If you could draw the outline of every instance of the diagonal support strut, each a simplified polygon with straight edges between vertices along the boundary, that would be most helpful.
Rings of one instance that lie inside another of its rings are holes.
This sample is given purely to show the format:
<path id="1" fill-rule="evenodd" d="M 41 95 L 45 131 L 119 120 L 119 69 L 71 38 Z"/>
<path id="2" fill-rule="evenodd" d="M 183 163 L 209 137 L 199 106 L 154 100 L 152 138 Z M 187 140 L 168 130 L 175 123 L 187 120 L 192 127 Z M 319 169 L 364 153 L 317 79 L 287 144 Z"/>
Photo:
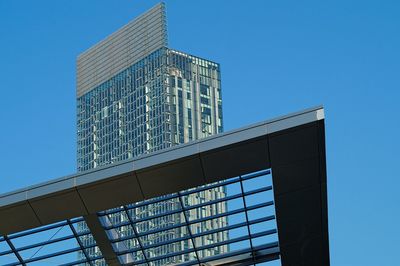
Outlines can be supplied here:
<path id="1" fill-rule="evenodd" d="M 86 216 L 84 216 L 85 221 L 91 232 L 95 240 L 97 245 L 101 251 L 104 258 L 106 262 L 109 266 L 121 266 L 120 261 L 119 263 L 118 257 L 113 248 L 112 245 L 109 240 L 105 231 L 102 226 L 98 217 L 97 214 L 90 214 Z"/>

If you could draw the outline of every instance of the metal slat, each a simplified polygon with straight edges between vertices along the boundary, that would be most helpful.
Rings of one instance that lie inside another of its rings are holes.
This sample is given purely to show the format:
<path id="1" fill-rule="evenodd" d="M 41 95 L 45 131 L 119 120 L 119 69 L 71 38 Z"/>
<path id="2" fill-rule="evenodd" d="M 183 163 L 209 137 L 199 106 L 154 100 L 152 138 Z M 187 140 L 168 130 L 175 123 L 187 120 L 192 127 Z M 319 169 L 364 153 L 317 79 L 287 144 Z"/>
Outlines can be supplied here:
<path id="1" fill-rule="evenodd" d="M 93 264 L 90 260 L 90 258 L 86 251 L 84 246 L 81 240 L 80 239 L 80 235 L 78 235 L 78 234 L 70 221 L 71 220 L 67 220 L 69 226 L 71 231 L 72 231 L 73 235 L 77 241 L 79 246 L 81 249 L 88 263 L 92 266 L 93 266 Z"/>
<path id="2" fill-rule="evenodd" d="M 246 201 L 245 197 L 242 197 L 244 207 L 246 211 L 245 210 L 245 215 L 248 234 L 251 235 L 251 232 L 249 223 L 249 219 L 248 214 Z M 242 193 L 243 194 L 244 194 L 244 190 L 242 177 L 240 175 L 240 185 Z M 249 238 L 251 250 L 253 250 L 253 242 L 251 237 L 250 240 Z M 252 254 L 252 258 L 254 261 L 254 257 Z"/>
<path id="3" fill-rule="evenodd" d="M 269 186 L 247 192 L 245 193 L 240 193 L 230 196 L 225 197 L 202 203 L 195 205 L 188 206 L 184 207 L 184 210 L 188 211 L 197 208 L 199 208 L 210 205 L 223 202 L 240 198 L 246 196 L 248 196 L 259 193 L 272 190 L 272 186 Z M 174 210 L 167 212 L 165 212 L 160 214 L 154 215 L 139 219 L 135 222 L 142 222 L 174 214 L 180 213 L 182 211 L 179 209 L 175 210 Z M 106 231 L 107 229 L 111 229 L 114 227 L 105 227 Z M 104 216 L 104 214 L 99 214 L 100 217 Z"/>
<path id="4" fill-rule="evenodd" d="M 188 224 L 189 219 L 188 218 L 185 210 L 184 207 L 183 201 L 181 196 L 179 192 L 178 194 L 179 198 L 180 206 L 183 210 L 183 214 L 186 227 L 188 231 L 193 247 L 196 257 L 196 259 L 199 263 L 200 265 L 198 250 L 196 248 L 195 240 L 194 240 L 189 223 Z"/>
<path id="5" fill-rule="evenodd" d="M 219 246 L 226 245 L 234 243 L 243 241 L 248 240 L 251 238 L 255 238 L 269 235 L 277 233 L 277 229 L 271 229 L 273 230 L 269 230 L 255 234 L 251 235 L 247 235 L 240 237 L 235 238 L 224 241 L 222 241 L 216 244 L 211 244 L 203 246 L 197 248 L 198 250 L 211 249 Z M 194 252 L 194 248 L 190 248 L 183 251 L 175 252 L 165 255 L 152 258 L 151 257 L 148 261 L 152 262 L 153 261 L 164 259 L 189 253 Z M 146 263 L 143 261 L 136 261 L 138 262 L 134 262 L 137 264 Z M 129 252 L 128 250 L 127 253 Z M 127 264 L 130 265 L 132 264 Z"/>
<path id="6" fill-rule="evenodd" d="M 244 212 L 246 211 L 246 208 L 242 208 L 238 209 L 222 213 L 193 220 L 192 220 L 188 222 L 190 225 L 215 219 L 226 217 Z M 151 230 L 143 233 L 139 233 L 138 236 L 141 237 L 151 234 L 173 229 L 184 226 L 186 225 L 183 223 L 178 223 L 180 224 L 175 224 L 168 227 L 160 228 L 155 230 Z M 255 205 L 254 205 L 247 207 L 248 211 L 270 206 L 274 205 L 273 204 L 273 200 L 268 202 Z M 120 224 L 114 227 L 108 227 L 107 231 L 108 230 L 110 230 L 118 228 L 129 225 L 129 223 L 125 221 L 122 225 Z M 109 240 L 112 242 L 118 242 L 122 240 L 125 240 L 125 238 L 120 238 L 122 239 L 115 239 Z"/>
<path id="7" fill-rule="evenodd" d="M 14 254 L 17 258 L 19 262 L 22 266 L 25 266 L 26 265 L 23 259 L 16 249 L 11 240 L 6 236 L 4 236 L 4 238 L 7 243 Z"/>
<path id="8" fill-rule="evenodd" d="M 263 222 L 268 221 L 275 219 L 275 216 L 271 216 L 265 217 L 250 221 L 249 223 L 245 222 L 237 224 L 227 226 L 195 234 L 193 234 L 190 236 L 185 236 L 158 243 L 155 243 L 147 246 L 143 249 L 148 249 L 153 248 L 160 247 L 164 245 L 168 245 L 173 243 L 191 239 L 192 238 L 200 237 L 205 236 L 211 234 L 223 232 L 229 230 L 236 229 L 241 227 L 245 227 L 248 225 L 252 225 Z M 136 252 L 141 250 L 141 248 L 133 248 L 128 251 L 132 252 Z M 120 240 L 117 242 L 133 239 L 132 237 L 126 239 Z M 182 225 L 185 226 L 185 224 Z"/>
<path id="9" fill-rule="evenodd" d="M 144 249 L 141 241 L 139 237 L 138 238 L 138 233 L 136 229 L 135 224 L 128 212 L 128 211 L 125 205 L 124 208 L 124 210 L 127 216 L 133 230 L 135 237 L 137 240 L 147 265 L 149 265 L 148 261 L 147 256 Z"/>

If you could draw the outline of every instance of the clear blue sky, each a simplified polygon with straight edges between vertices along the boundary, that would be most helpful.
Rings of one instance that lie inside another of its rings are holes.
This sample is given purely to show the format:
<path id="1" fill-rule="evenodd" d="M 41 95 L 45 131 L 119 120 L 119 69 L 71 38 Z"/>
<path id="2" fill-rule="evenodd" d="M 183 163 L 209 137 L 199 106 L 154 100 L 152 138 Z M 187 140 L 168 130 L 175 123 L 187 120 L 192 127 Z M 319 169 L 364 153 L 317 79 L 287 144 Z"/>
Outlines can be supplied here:
<path id="1" fill-rule="evenodd" d="M 400 235 L 400 176 L 397 167 L 400 163 L 400 103 L 400 2 L 387 0 L 285 1 L 260 0 L 256 1 L 208 0 L 196 1 L 166 1 L 170 47 L 219 62 L 222 67 L 222 76 L 225 129 L 229 130 L 255 122 L 320 104 L 326 108 L 326 123 L 330 241 L 332 265 L 353 266 L 399 265 Z M 1 0 L 0 5 L 0 88 L 2 103 L 0 139 L 0 193 L 75 172 L 76 165 L 75 84 L 75 60 L 77 55 L 155 4 L 156 0 L 58 0 L 21 1 L 15 0 Z"/>

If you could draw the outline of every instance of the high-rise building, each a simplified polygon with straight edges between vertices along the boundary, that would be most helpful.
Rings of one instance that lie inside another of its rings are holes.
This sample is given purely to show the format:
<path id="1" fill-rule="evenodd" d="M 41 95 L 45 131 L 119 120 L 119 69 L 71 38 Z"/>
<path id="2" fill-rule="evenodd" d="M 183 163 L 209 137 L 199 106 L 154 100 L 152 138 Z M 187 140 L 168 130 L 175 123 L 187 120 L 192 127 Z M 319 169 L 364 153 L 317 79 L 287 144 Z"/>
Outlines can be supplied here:
<path id="1" fill-rule="evenodd" d="M 135 157 L 222 132 L 223 128 L 220 67 L 217 63 L 168 48 L 165 9 L 164 3 L 160 3 L 80 55 L 77 62 L 77 89 L 78 171 L 83 171 Z M 144 207 L 133 208 L 129 213 L 131 219 L 142 218 L 150 213 L 156 214 L 161 211 L 175 210 L 177 206 L 198 204 L 205 201 L 225 197 L 226 192 L 223 186 L 193 194 L 185 199 L 186 202 L 180 202 L 175 198 Z M 191 232 L 187 232 L 186 228 L 176 228 L 149 236 L 139 244 L 145 246 L 187 235 L 227 225 L 227 218 L 220 218 L 191 228 Z M 137 231 L 142 232 L 164 227 L 170 224 L 183 222 L 188 218 L 181 214 L 175 214 L 155 219 L 137 225 Z M 192 247 L 194 243 L 189 240 L 184 240 L 161 246 L 150 251 L 152 256 L 160 256 Z M 227 211 L 226 202 L 206 207 L 201 211 L 194 209 L 186 215 L 198 218 Z M 223 241 L 227 239 L 227 233 L 218 233 L 211 237 L 195 239 L 202 245 Z M 200 251 L 208 257 L 227 251 L 227 246 Z M 160 264 L 170 264 L 182 262 L 189 259 L 186 255 L 163 260 Z M 129 218 L 119 215 L 111 215 L 106 223 L 118 224 Z M 130 228 L 122 227 L 113 233 L 123 235 L 129 233 Z M 144 254 L 132 254 L 125 258 L 126 262 Z M 131 241 L 122 244 L 128 248 L 138 244 Z"/>

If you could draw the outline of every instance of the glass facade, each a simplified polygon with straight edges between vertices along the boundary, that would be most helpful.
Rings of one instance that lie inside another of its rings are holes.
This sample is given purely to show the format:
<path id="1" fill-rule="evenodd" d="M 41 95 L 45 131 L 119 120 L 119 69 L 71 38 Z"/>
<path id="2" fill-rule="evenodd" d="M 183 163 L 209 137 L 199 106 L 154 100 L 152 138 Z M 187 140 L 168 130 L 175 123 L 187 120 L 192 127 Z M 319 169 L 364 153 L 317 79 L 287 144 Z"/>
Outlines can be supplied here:
<path id="1" fill-rule="evenodd" d="M 77 126 L 78 130 L 78 171 L 85 171 L 96 167 L 123 160 L 222 132 L 222 105 L 219 64 L 166 48 L 162 48 L 147 56 L 127 69 L 78 98 Z"/>
<path id="2" fill-rule="evenodd" d="M 156 151 L 179 144 L 209 136 L 223 131 L 222 102 L 219 64 L 164 47 L 155 51 L 113 77 L 78 98 L 77 113 L 78 141 L 78 171 L 83 171 Z M 175 197 L 150 205 L 134 208 L 133 219 L 137 219 L 154 214 L 171 211 L 183 204 L 195 204 L 226 197 L 226 191 L 223 185 L 191 194 L 183 199 Z M 138 226 L 138 232 L 152 231 L 174 223 L 182 223 L 186 220 L 196 219 L 208 215 L 214 215 L 228 211 L 226 204 L 221 203 L 213 208 L 206 210 L 189 211 L 186 216 L 178 213 L 144 222 Z M 189 233 L 183 226 L 147 236 L 143 241 L 143 246 L 185 236 Z M 181 251 L 191 246 L 190 240 L 162 245 L 152 251 L 155 255 Z M 192 260 L 195 253 L 191 253 L 159 260 L 156 265 L 161 265 Z M 221 217 L 211 224 L 197 224 L 196 233 L 207 229 L 227 226 L 228 222 L 227 217 Z M 227 252 L 228 246 L 224 245 L 201 251 L 202 256 L 212 256 Z M 227 240 L 228 235 L 224 232 L 205 237 L 200 241 L 213 243 Z M 116 214 L 108 218 L 113 223 L 127 219 L 122 215 Z M 136 242 L 132 240 L 126 240 L 123 245 L 128 249 L 132 248 Z M 123 234 L 134 234 L 131 227 L 126 227 Z M 93 249 L 91 253 L 95 256 L 97 251 Z"/>

